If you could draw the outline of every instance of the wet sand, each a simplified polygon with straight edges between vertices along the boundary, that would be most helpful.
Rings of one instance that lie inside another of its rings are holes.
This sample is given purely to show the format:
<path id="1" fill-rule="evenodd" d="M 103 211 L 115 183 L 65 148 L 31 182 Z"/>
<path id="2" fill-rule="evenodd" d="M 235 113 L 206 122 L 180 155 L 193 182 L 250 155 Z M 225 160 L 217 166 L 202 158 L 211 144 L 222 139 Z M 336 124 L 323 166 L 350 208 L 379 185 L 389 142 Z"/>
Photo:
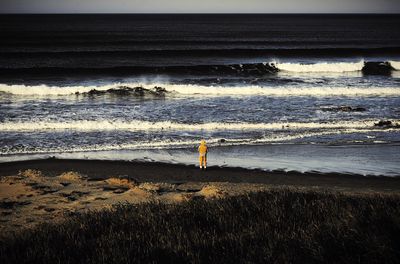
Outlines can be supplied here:
<path id="1" fill-rule="evenodd" d="M 67 171 L 73 171 L 84 175 L 91 179 L 104 179 L 112 177 L 126 177 L 138 182 L 160 182 L 173 183 L 196 182 L 218 182 L 241 183 L 255 183 L 273 185 L 306 186 L 304 187 L 316 186 L 328 188 L 342 188 L 354 190 L 396 191 L 400 191 L 400 178 L 380 176 L 367 176 L 351 174 L 325 173 L 312 172 L 302 173 L 295 171 L 283 172 L 285 171 L 274 171 L 252 170 L 240 168 L 224 167 L 208 167 L 207 171 L 200 171 L 198 167 L 185 165 L 149 162 L 110 161 L 96 160 L 49 159 L 41 159 L 43 160 L 20 161 L 16 162 L 0 163 L 0 176 L 16 175 L 21 170 L 33 169 L 42 171 L 47 176 L 55 176 Z"/>

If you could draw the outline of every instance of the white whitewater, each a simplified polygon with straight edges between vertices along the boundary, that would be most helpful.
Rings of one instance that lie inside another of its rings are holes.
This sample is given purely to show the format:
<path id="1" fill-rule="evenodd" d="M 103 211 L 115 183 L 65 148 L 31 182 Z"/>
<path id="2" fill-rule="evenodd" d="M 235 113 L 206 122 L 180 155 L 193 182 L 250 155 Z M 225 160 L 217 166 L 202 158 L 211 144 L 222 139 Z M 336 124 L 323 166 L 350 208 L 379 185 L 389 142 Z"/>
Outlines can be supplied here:
<path id="1" fill-rule="evenodd" d="M 165 88 L 170 94 L 170 96 L 194 96 L 198 95 L 205 96 L 266 96 L 279 97 L 302 96 L 313 96 L 317 97 L 334 96 L 362 97 L 375 96 L 385 97 L 394 96 L 400 96 L 400 87 L 309 87 L 290 87 L 284 86 L 280 87 L 252 86 L 213 86 L 191 85 L 156 83 L 146 84 L 144 87 L 142 83 L 118 83 L 100 86 L 67 86 L 63 87 L 42 85 L 35 86 L 15 85 L 0 84 L 0 92 L 22 96 L 52 96 L 73 95 L 76 93 L 86 93 L 94 89 L 99 91 L 103 91 L 111 89 L 115 89 L 121 86 L 136 87 L 142 87 L 150 89 L 156 86 Z"/>
<path id="2" fill-rule="evenodd" d="M 102 144 L 74 146 L 45 147 L 37 148 L 31 148 L 27 147 L 21 148 L 5 148 L 0 151 L 0 163 L 2 155 L 29 154 L 37 154 L 64 153 L 108 151 L 135 150 L 145 150 L 168 149 L 192 148 L 198 144 L 200 140 L 153 140 L 135 142 L 112 144 Z M 208 139 L 206 143 L 210 146 L 243 146 L 258 145 L 271 144 L 285 142 L 289 142 L 292 140 L 311 137 L 336 134 L 348 134 L 359 133 L 360 129 L 346 129 L 344 130 L 333 130 L 313 132 L 302 132 L 291 135 L 280 135 L 282 134 L 271 135 L 256 139 L 252 138 L 229 139 L 222 143 L 219 138 Z M 382 131 L 382 129 L 375 129 L 363 129 L 362 132 L 375 132 Z M 385 132 L 390 132 L 394 130 L 388 128 Z"/>
<path id="3" fill-rule="evenodd" d="M 36 120 L 38 121 L 20 122 L 6 122 L 0 123 L 0 132 L 20 132 L 59 131 L 69 130 L 90 132 L 91 131 L 181 131 L 200 131 L 204 130 L 209 131 L 238 131 L 277 130 L 291 130 L 314 129 L 366 129 L 373 128 L 375 123 L 380 120 L 369 120 L 345 121 L 324 123 L 310 122 L 287 122 L 265 123 L 226 123 L 216 122 L 196 124 L 187 124 L 168 121 L 160 122 L 153 122 L 137 120 L 130 121 L 108 120 L 85 120 L 58 122 Z M 400 123 L 400 120 L 392 120 L 393 123 Z"/>
<path id="4" fill-rule="evenodd" d="M 389 62 L 393 69 L 394 68 L 396 70 L 400 70 L 400 61 L 389 61 Z"/>
<path id="5" fill-rule="evenodd" d="M 364 60 L 359 62 L 344 62 L 330 63 L 324 62 L 311 64 L 293 63 L 275 63 L 275 67 L 282 71 L 292 72 L 299 73 L 330 73 L 328 72 L 335 73 L 339 73 L 350 72 L 361 71 L 364 66 Z"/>

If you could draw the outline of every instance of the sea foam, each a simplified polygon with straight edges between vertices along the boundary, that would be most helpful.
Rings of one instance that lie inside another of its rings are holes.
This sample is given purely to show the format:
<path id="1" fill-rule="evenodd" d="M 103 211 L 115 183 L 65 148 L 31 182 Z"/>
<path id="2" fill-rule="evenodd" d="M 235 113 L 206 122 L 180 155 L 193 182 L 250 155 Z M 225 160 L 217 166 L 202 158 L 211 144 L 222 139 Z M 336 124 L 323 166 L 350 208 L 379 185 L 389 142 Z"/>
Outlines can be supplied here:
<path id="1" fill-rule="evenodd" d="M 389 61 L 389 62 L 393 69 L 398 70 L 400 70 L 400 61 Z"/>
<path id="2" fill-rule="evenodd" d="M 303 96 L 313 96 L 317 97 L 334 96 L 364 97 L 373 96 L 387 97 L 394 96 L 400 96 L 400 87 L 342 87 L 293 87 L 287 86 L 279 87 L 257 86 L 207 86 L 187 84 L 150 83 L 145 85 L 146 88 L 151 89 L 156 86 L 165 88 L 168 96 L 194 96 L 198 95 L 205 96 L 263 96 L 280 97 Z M 122 86 L 135 87 L 143 86 L 143 83 L 116 83 L 112 84 L 99 86 L 62 86 L 64 87 L 42 85 L 34 86 L 0 84 L 0 92 L 22 96 L 53 96 L 72 95 L 86 93 L 92 90 L 105 91 L 111 89 L 117 89 Z"/>
<path id="3" fill-rule="evenodd" d="M 201 131 L 205 130 L 210 131 L 241 131 L 246 130 L 250 131 L 263 130 L 278 130 L 325 129 L 362 129 L 373 128 L 377 120 L 363 120 L 353 121 L 327 122 L 322 123 L 314 122 L 286 122 L 264 123 L 243 123 L 245 122 L 233 123 L 216 122 L 193 124 L 181 123 L 168 121 L 154 122 L 138 120 L 129 121 L 111 120 L 83 120 L 59 122 L 49 121 L 43 121 L 38 120 L 26 122 L 12 121 L 0 123 L 0 132 L 26 132 L 51 131 L 63 131 L 67 130 L 80 131 L 110 131 L 114 130 L 121 131 Z M 400 120 L 393 120 L 392 123 L 399 123 Z"/>
<path id="4" fill-rule="evenodd" d="M 294 72 L 299 73 L 305 73 L 326 72 L 339 73 L 348 72 L 361 71 L 365 65 L 363 60 L 359 62 L 344 62 L 330 63 L 324 62 L 311 64 L 293 63 L 277 63 L 275 64 L 278 69 L 282 71 Z"/>

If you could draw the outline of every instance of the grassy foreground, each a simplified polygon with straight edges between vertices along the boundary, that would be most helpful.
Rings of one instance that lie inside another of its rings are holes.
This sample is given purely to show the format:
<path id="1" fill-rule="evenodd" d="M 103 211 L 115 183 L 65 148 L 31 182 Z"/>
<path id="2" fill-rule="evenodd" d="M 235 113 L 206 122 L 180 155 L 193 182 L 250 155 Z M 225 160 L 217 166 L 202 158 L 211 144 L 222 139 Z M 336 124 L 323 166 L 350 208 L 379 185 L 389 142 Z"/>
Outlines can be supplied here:
<path id="1" fill-rule="evenodd" d="M 273 189 L 268 191 L 210 201 L 198 199 L 178 204 L 150 203 L 138 205 L 120 205 L 108 210 L 78 215 L 68 218 L 65 222 L 57 224 L 45 224 L 3 240 L 0 244 L 0 263 L 139 263 L 164 262 L 178 263 L 182 262 L 199 263 L 270 263 L 317 263 L 321 262 L 362 263 L 400 263 L 400 195 L 366 194 L 353 195 L 315 191 L 305 191 L 293 189 Z"/>

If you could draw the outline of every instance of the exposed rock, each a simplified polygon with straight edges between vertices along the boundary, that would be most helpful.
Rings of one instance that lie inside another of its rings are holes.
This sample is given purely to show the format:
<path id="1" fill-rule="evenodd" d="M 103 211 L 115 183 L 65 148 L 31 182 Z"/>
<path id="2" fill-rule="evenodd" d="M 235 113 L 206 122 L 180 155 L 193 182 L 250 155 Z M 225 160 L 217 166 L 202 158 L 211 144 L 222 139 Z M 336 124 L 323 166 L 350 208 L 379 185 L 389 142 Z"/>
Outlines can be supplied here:
<path id="1" fill-rule="evenodd" d="M 154 88 L 156 94 L 162 96 L 160 95 L 164 95 L 169 92 L 164 88 L 156 86 Z"/>
<path id="2" fill-rule="evenodd" d="M 122 89 L 127 92 L 126 93 L 125 95 L 129 95 L 131 94 L 135 96 L 141 97 L 145 96 L 147 91 L 149 91 L 149 90 L 142 87 L 136 87 L 132 88 L 128 87 L 119 87 L 119 89 Z M 119 95 L 118 93 L 117 95 Z"/>
<path id="3" fill-rule="evenodd" d="M 388 120 L 380 120 L 379 122 L 374 124 L 376 126 L 382 127 L 387 126 L 392 126 L 392 122 Z"/>
<path id="4" fill-rule="evenodd" d="M 82 93 L 80 94 L 85 95 L 93 96 L 100 95 L 104 95 L 109 94 L 107 95 L 123 96 L 127 96 L 142 97 L 147 96 L 162 97 L 169 92 L 164 88 L 156 86 L 152 89 L 148 89 L 143 87 L 132 87 L 134 88 L 127 86 L 119 86 L 119 87 L 106 90 L 99 90 L 93 89 L 88 92 Z M 81 93 L 77 92 L 76 94 L 77 96 Z"/>
<path id="5" fill-rule="evenodd" d="M 323 111 L 341 112 L 363 112 L 367 110 L 367 109 L 363 107 L 359 107 L 343 106 L 339 106 L 337 107 L 324 107 L 320 109 Z"/>
<path id="6" fill-rule="evenodd" d="M 355 112 L 366 111 L 366 109 L 361 107 L 352 108 L 351 106 L 341 106 L 337 109 L 340 111 L 347 112 Z"/>
<path id="7" fill-rule="evenodd" d="M 395 123 L 389 120 L 380 120 L 379 122 L 374 124 L 374 126 L 378 127 L 387 128 L 400 128 L 400 124 L 399 123 Z"/>
<path id="8" fill-rule="evenodd" d="M 390 75 L 393 69 L 393 67 L 387 62 L 365 62 L 364 66 L 362 70 L 362 73 L 366 75 Z"/>
<path id="9" fill-rule="evenodd" d="M 352 111 L 361 112 L 365 111 L 368 109 L 361 107 L 357 107 L 352 109 L 354 110 Z"/>

